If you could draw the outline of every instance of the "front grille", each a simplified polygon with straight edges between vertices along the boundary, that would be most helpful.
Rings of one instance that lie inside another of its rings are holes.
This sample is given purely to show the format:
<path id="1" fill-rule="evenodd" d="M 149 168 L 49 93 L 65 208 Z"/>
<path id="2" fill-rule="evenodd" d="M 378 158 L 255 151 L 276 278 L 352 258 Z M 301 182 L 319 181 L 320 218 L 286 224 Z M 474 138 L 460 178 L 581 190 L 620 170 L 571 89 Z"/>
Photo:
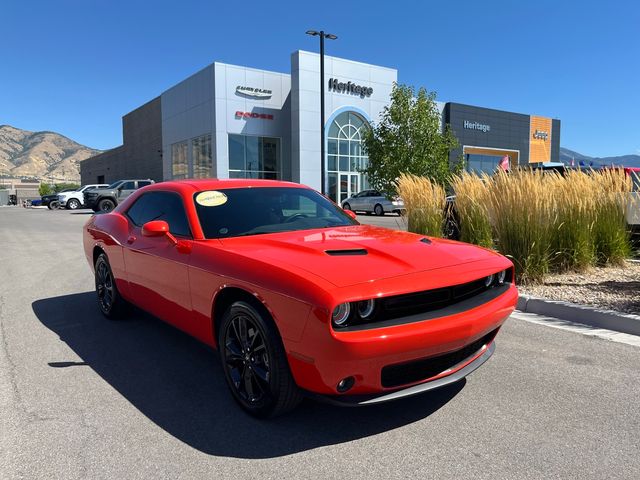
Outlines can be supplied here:
<path id="1" fill-rule="evenodd" d="M 457 303 L 480 293 L 488 289 L 485 285 L 484 278 L 467 283 L 436 289 L 413 293 L 389 297 L 381 299 L 382 318 L 387 319 L 402 317 L 420 313 L 424 313 Z"/>
<path id="2" fill-rule="evenodd" d="M 458 350 L 434 357 L 420 359 L 405 363 L 386 366 L 382 368 L 381 377 L 381 382 L 383 387 L 390 388 L 413 383 L 433 377 L 458 364 L 480 350 L 482 346 L 490 343 L 494 338 L 497 333 L 498 329 L 496 329 L 491 332 L 480 339 Z"/>

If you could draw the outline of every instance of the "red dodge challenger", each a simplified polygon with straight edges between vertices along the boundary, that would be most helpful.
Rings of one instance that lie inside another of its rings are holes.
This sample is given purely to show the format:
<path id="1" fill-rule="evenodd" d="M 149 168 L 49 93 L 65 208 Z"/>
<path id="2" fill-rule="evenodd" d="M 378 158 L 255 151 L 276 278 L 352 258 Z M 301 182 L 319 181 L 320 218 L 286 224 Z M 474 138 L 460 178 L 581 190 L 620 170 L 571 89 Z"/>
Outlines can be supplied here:
<path id="1" fill-rule="evenodd" d="M 515 307 L 517 296 L 512 262 L 497 253 L 468 244 L 359 224 L 352 212 L 345 211 L 314 190 L 294 183 L 263 180 L 189 180 L 158 183 L 138 190 L 110 213 L 95 215 L 85 225 L 83 239 L 87 259 L 94 271 L 98 305 L 104 315 L 113 319 L 122 314 L 131 303 L 218 349 L 228 385 L 239 405 L 258 418 L 278 415 L 296 406 L 305 391 L 343 405 L 367 405 L 408 396 L 456 382 L 483 364 L 493 354 L 495 335 Z"/>

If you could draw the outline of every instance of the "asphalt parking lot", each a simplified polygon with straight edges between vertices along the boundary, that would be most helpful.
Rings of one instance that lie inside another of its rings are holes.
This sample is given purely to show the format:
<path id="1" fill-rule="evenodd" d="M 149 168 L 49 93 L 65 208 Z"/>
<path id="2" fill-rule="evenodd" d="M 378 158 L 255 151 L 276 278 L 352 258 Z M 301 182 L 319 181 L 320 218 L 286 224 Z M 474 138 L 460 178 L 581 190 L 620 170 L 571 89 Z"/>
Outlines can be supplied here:
<path id="1" fill-rule="evenodd" d="M 496 352 L 490 361 L 464 381 L 441 390 L 389 404 L 359 409 L 343 409 L 307 400 L 290 415 L 262 423 L 247 416 L 235 406 L 225 386 L 217 356 L 196 341 L 143 313 L 134 313 L 129 320 L 114 323 L 103 319 L 94 303 L 93 279 L 82 252 L 80 230 L 89 215 L 84 211 L 54 211 L 3 206 L 0 211 L 0 478 L 109 479 L 148 478 L 439 478 L 539 479 L 544 478 L 640 478 L 640 348 L 534 324 L 513 317 L 498 335 Z"/>

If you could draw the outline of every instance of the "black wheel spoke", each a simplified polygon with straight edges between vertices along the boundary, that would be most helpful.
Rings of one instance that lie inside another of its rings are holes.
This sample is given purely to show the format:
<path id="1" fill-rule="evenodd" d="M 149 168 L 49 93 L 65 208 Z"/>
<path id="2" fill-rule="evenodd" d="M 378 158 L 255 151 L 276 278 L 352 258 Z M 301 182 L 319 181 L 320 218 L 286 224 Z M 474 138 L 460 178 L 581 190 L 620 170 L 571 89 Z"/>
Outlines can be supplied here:
<path id="1" fill-rule="evenodd" d="M 244 369 L 243 382 L 244 390 L 246 394 L 249 401 L 252 402 L 256 400 L 256 397 L 254 393 L 253 384 L 253 374 L 249 366 Z"/>
<path id="2" fill-rule="evenodd" d="M 242 365 L 243 360 L 243 356 L 240 349 L 232 342 L 226 343 L 226 358 L 227 364 L 234 366 Z"/>
<path id="3" fill-rule="evenodd" d="M 255 364 L 252 368 L 252 371 L 259 387 L 263 390 L 269 388 L 269 375 L 268 371 L 264 368 Z"/>

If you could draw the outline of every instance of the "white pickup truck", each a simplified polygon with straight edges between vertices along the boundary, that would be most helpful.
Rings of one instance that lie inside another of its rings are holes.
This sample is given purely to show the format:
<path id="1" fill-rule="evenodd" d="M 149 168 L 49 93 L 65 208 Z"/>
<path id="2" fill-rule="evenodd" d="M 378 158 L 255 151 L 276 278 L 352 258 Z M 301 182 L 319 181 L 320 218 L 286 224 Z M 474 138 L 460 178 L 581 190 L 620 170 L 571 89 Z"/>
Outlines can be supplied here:
<path id="1" fill-rule="evenodd" d="M 76 191 L 60 193 L 58 196 L 58 200 L 60 207 L 62 207 L 73 210 L 79 208 L 83 206 L 84 196 L 84 190 L 106 188 L 110 185 L 106 184 L 89 184 L 83 186 Z"/>

